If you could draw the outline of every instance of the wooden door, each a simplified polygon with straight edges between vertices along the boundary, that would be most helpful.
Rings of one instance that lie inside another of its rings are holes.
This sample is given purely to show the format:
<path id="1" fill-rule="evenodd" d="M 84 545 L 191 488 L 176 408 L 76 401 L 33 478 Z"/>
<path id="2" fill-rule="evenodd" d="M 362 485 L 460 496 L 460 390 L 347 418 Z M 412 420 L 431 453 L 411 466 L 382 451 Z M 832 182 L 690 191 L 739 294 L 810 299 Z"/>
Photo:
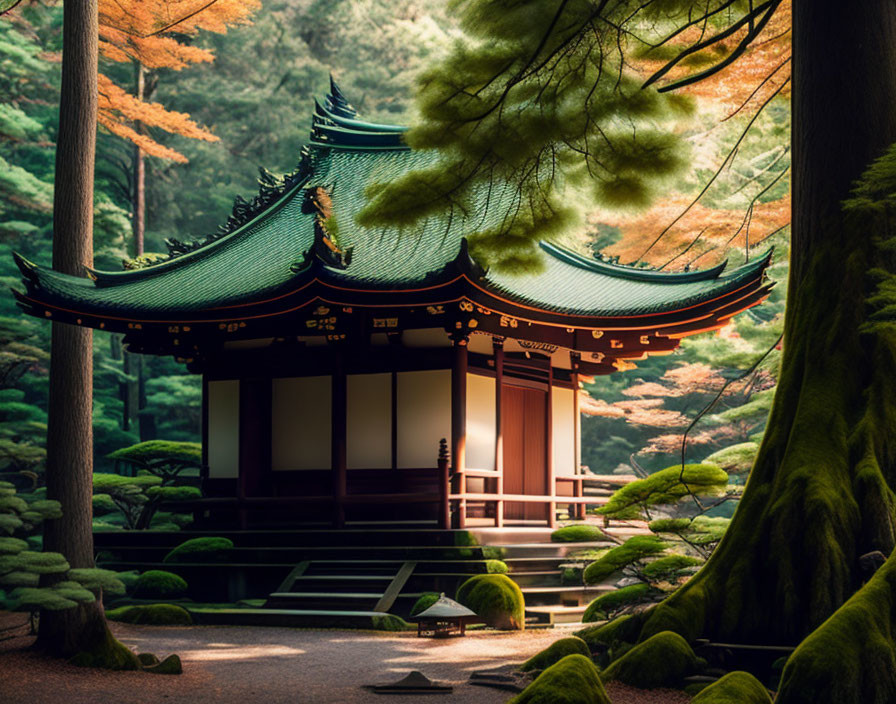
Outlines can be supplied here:
<path id="1" fill-rule="evenodd" d="M 502 390 L 502 421 L 504 488 L 505 493 L 514 494 L 547 495 L 546 471 L 546 430 L 547 392 L 540 389 L 504 384 Z M 509 520 L 547 520 L 547 505 L 534 503 L 506 502 L 504 509 L 505 518 Z"/>

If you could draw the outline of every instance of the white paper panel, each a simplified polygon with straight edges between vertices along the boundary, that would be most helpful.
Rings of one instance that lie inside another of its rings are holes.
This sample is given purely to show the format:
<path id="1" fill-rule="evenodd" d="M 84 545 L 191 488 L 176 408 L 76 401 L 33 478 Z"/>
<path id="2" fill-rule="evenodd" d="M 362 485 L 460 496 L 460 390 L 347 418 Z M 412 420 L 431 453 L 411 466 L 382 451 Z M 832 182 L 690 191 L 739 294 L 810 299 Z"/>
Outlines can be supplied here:
<path id="1" fill-rule="evenodd" d="M 347 468 L 351 469 L 362 468 L 378 469 L 391 467 L 392 453 L 391 373 L 385 373 L 351 375 L 347 376 Z"/>
<path id="2" fill-rule="evenodd" d="M 495 414 L 495 378 L 474 374 L 467 374 L 466 424 L 466 468 L 482 470 L 495 470 L 495 447 L 496 437 Z"/>
<path id="3" fill-rule="evenodd" d="M 397 407 L 398 431 L 397 464 L 399 468 L 416 468 L 435 467 L 437 463 L 440 438 L 451 440 L 451 370 L 433 370 L 427 371 L 399 372 L 397 376 Z"/>
<path id="4" fill-rule="evenodd" d="M 570 476 L 576 474 L 576 442 L 575 425 L 576 421 L 574 409 L 574 393 L 572 389 L 552 387 L 552 435 L 554 472 L 556 476 Z"/>
<path id="5" fill-rule="evenodd" d="M 331 380 L 329 376 L 274 378 L 272 384 L 272 469 L 276 471 L 286 470 L 327 469 L 331 468 L 331 403 L 332 399 Z"/>
<path id="6" fill-rule="evenodd" d="M 225 381 L 209 381 L 207 386 L 208 420 L 208 458 L 210 478 L 237 478 L 239 473 L 239 380 L 227 380 Z"/>

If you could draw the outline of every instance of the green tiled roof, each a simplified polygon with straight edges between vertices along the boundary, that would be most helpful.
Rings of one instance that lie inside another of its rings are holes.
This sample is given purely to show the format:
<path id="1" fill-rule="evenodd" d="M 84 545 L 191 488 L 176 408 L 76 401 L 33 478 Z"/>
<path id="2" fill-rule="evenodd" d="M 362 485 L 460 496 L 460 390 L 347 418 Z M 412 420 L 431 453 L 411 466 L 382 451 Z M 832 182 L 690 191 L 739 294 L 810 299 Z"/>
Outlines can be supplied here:
<path id="1" fill-rule="evenodd" d="M 360 227 L 354 220 L 364 205 L 366 189 L 375 182 L 389 182 L 414 169 L 433 165 L 438 157 L 432 153 L 412 151 L 401 143 L 402 128 L 360 122 L 337 89 L 323 106 L 317 105 L 306 171 L 273 204 L 237 230 L 197 250 L 158 265 L 131 272 L 98 273 L 97 282 L 22 263 L 27 289 L 24 302 L 47 304 L 89 315 L 168 320 L 274 298 L 314 281 L 327 282 L 342 289 L 389 291 L 410 290 L 467 274 L 471 285 L 504 299 L 547 312 L 580 316 L 623 317 L 673 311 L 708 301 L 761 278 L 768 256 L 724 274 L 721 267 L 701 272 L 661 273 L 605 264 L 545 242 L 540 253 L 544 266 L 539 274 L 513 275 L 462 267 L 465 235 L 498 224 L 512 206 L 514 194 L 510 186 L 497 186 L 466 210 L 470 214 L 428 218 L 411 231 Z M 313 187 L 323 187 L 330 195 L 341 250 L 351 250 L 351 262 L 342 269 L 306 255 L 320 235 L 316 211 L 307 207 L 306 194 Z"/>

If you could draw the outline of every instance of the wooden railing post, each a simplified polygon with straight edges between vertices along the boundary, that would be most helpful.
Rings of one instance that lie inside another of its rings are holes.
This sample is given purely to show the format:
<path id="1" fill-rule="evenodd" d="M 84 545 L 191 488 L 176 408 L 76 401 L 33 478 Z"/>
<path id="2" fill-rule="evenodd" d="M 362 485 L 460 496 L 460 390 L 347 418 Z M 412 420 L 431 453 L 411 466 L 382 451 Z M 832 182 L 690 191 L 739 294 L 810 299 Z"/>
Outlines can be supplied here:
<path id="1" fill-rule="evenodd" d="M 497 474 L 497 494 L 499 498 L 496 502 L 495 517 L 495 527 L 504 527 L 504 502 L 502 498 L 504 490 L 503 442 L 502 421 L 502 408 L 504 361 L 504 338 L 494 337 L 493 342 L 493 349 L 495 365 L 495 466 Z"/>
<path id="2" fill-rule="evenodd" d="M 449 529 L 451 526 L 450 503 L 450 489 L 449 466 L 450 457 L 448 447 L 447 440 L 443 438 L 439 442 L 438 469 L 440 501 L 439 510 L 439 527 L 443 529 Z"/>
<path id="3" fill-rule="evenodd" d="M 332 442 L 331 449 L 331 461 L 333 504 L 332 522 L 337 529 L 345 526 L 345 500 L 347 493 L 347 456 L 346 452 L 347 438 L 346 416 L 347 412 L 347 379 L 345 365 L 344 352 L 343 348 L 337 348 L 334 352 L 335 361 L 331 381 Z"/>
<path id="4" fill-rule="evenodd" d="M 466 397 L 468 360 L 467 335 L 463 332 L 453 335 L 453 358 L 451 378 L 451 419 L 452 441 L 451 454 L 453 465 L 453 474 L 457 477 L 458 491 L 460 497 L 456 514 L 456 527 L 462 529 L 466 527 L 466 499 L 465 454 L 466 432 Z"/>

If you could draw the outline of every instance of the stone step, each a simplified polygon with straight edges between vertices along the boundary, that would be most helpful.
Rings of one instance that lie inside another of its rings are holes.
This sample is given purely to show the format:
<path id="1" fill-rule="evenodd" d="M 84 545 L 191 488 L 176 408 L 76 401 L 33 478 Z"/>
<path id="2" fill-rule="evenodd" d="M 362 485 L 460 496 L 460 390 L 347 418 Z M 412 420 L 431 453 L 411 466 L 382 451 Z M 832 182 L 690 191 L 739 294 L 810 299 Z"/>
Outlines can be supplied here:
<path id="1" fill-rule="evenodd" d="M 527 607 L 525 612 L 528 618 L 530 616 L 535 617 L 537 622 L 553 625 L 556 624 L 581 623 L 587 604 L 574 606 L 548 605 Z"/>
<path id="2" fill-rule="evenodd" d="M 196 624 L 205 625 L 232 625 L 284 627 L 381 629 L 386 622 L 393 621 L 390 615 L 368 610 L 354 610 L 344 609 L 326 610 L 303 609 L 220 609 L 188 608 Z"/>

